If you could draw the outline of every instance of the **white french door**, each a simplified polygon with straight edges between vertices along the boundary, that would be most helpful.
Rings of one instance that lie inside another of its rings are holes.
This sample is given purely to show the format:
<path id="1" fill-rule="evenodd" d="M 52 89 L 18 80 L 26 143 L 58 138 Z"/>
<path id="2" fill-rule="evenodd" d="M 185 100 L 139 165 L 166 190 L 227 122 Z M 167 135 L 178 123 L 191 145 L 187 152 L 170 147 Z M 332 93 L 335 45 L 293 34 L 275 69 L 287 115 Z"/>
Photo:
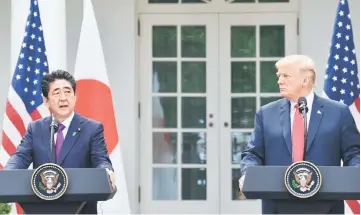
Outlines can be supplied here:
<path id="1" fill-rule="evenodd" d="M 280 14 L 252 14 L 215 14 L 149 14 L 140 16 L 141 29 L 140 46 L 141 125 L 140 147 L 141 161 L 141 190 L 140 213 L 181 213 L 185 214 L 204 213 L 261 213 L 261 202 L 257 200 L 238 200 L 239 162 L 240 152 L 246 145 L 253 127 L 253 118 L 257 109 L 262 105 L 279 98 L 274 62 L 283 56 L 297 52 L 296 15 L 284 13 Z"/>

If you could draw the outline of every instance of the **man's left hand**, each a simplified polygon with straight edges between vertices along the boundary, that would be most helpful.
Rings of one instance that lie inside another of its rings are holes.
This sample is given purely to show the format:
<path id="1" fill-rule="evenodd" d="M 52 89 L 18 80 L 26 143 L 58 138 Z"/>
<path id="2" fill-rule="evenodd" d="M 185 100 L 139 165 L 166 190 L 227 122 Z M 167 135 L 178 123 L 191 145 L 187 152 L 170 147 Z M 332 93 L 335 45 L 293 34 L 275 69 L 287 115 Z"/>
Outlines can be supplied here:
<path id="1" fill-rule="evenodd" d="M 115 180 L 115 174 L 112 170 L 106 169 L 109 176 L 109 178 L 111 182 L 113 188 L 114 190 L 116 186 L 115 183 L 116 178 Z"/>

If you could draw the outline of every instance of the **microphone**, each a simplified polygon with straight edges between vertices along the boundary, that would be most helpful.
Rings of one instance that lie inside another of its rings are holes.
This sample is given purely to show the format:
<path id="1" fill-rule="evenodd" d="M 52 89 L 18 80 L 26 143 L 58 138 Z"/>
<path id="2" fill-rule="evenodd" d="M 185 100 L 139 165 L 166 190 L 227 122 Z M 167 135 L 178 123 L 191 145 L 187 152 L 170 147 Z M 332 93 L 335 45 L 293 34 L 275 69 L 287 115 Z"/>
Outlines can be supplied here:
<path id="1" fill-rule="evenodd" d="M 50 147 L 50 162 L 55 163 L 55 160 L 53 154 L 54 144 L 55 146 L 54 139 L 54 134 L 57 132 L 58 128 L 58 121 L 54 118 L 52 116 L 52 121 L 50 127 L 50 143 L 49 141 Z"/>
<path id="2" fill-rule="evenodd" d="M 298 100 L 299 110 L 302 114 L 306 114 L 308 112 L 307 101 L 305 97 L 300 97 Z"/>
<path id="3" fill-rule="evenodd" d="M 307 147 L 307 111 L 308 113 L 307 101 L 305 97 L 300 97 L 298 100 L 299 110 L 302 115 L 303 115 L 304 121 L 304 147 L 303 160 L 305 160 L 306 151 Z"/>

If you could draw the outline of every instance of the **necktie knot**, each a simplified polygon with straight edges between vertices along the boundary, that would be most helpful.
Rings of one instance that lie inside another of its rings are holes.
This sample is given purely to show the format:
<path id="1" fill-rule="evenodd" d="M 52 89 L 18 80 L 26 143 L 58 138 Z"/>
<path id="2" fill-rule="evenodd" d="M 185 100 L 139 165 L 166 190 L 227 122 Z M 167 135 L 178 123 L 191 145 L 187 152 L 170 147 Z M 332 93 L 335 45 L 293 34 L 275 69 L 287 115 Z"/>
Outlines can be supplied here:
<path id="1" fill-rule="evenodd" d="M 60 123 L 58 126 L 58 130 L 61 131 L 63 131 L 65 127 L 64 125 Z"/>
<path id="2" fill-rule="evenodd" d="M 297 104 L 295 104 L 294 108 L 295 108 L 298 113 L 299 111 L 299 105 Z"/>

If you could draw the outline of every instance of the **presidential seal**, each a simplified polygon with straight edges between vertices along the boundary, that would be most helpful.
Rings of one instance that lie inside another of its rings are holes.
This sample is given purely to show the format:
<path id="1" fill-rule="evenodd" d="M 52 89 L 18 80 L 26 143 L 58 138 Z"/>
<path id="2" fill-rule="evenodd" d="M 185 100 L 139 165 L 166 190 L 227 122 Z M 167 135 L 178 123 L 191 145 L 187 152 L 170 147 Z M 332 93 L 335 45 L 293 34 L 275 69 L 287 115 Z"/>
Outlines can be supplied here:
<path id="1" fill-rule="evenodd" d="M 315 195 L 319 190 L 321 186 L 322 182 L 322 177 L 320 172 L 318 168 L 312 163 L 305 161 L 300 161 L 294 163 L 288 167 L 286 171 L 284 180 L 286 188 L 290 193 L 296 197 L 301 198 L 309 198 Z"/>
<path id="2" fill-rule="evenodd" d="M 44 200 L 55 200 L 59 198 L 64 194 L 67 189 L 68 185 L 68 177 L 64 169 L 60 166 L 56 164 L 51 163 L 47 163 L 40 166 L 34 170 L 31 180 L 31 186 L 34 193 L 40 198 Z"/>

